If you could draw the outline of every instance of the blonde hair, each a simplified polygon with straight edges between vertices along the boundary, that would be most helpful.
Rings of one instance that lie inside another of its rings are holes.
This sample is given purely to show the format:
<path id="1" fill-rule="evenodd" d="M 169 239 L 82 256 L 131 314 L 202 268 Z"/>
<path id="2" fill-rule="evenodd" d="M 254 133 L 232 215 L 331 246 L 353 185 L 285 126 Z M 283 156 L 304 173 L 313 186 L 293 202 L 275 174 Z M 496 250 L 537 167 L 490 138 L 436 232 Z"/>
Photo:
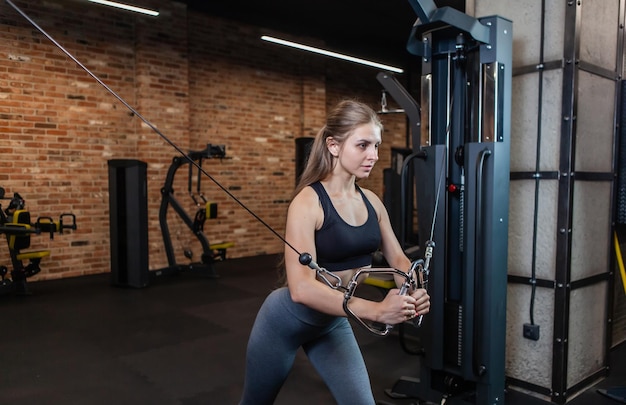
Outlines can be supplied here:
<path id="1" fill-rule="evenodd" d="M 353 100 L 343 100 L 336 105 L 330 112 L 327 117 L 325 124 L 317 134 L 313 142 L 306 166 L 302 174 L 294 191 L 294 196 L 298 194 L 304 188 L 311 184 L 324 179 L 330 175 L 333 169 L 333 157 L 327 147 L 327 139 L 331 137 L 340 145 L 350 136 L 355 129 L 363 125 L 372 123 L 380 128 L 382 133 L 383 126 L 375 111 L 364 103 Z"/>

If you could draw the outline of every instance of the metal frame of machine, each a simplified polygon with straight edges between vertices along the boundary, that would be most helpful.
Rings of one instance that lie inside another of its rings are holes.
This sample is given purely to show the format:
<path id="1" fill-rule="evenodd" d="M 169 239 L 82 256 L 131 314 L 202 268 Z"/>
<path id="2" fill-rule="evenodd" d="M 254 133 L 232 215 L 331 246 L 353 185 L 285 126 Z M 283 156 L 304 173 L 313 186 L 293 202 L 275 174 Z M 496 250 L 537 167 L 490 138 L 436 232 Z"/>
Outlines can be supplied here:
<path id="1" fill-rule="evenodd" d="M 429 284 L 431 311 L 423 321 L 422 334 L 425 356 L 421 363 L 420 380 L 408 377 L 400 379 L 391 391 L 395 394 L 437 402 L 445 399 L 446 404 L 504 404 L 507 266 L 512 55 L 512 22 L 497 16 L 476 19 L 450 7 L 437 8 L 432 0 L 411 0 L 411 4 L 418 17 L 408 42 L 408 51 L 422 58 L 420 107 L 388 74 L 379 75 L 378 79 L 406 112 L 420 111 L 420 115 L 407 114 L 412 135 L 419 235 L 431 235 L 437 246 L 433 253 Z M 445 187 L 437 187 L 437 181 L 442 175 L 446 178 Z"/>

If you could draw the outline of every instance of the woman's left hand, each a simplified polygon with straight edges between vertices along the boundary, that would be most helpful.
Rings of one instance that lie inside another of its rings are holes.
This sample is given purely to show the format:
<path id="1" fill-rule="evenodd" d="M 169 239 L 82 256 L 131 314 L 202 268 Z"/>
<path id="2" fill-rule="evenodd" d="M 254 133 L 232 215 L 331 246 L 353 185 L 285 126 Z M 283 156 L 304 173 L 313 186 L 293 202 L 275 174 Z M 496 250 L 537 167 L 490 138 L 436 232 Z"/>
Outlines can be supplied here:
<path id="1" fill-rule="evenodd" d="M 430 297 L 425 289 L 417 289 L 410 294 L 416 300 L 415 305 L 416 314 L 421 315 L 425 314 L 429 312 L 430 304 Z"/>

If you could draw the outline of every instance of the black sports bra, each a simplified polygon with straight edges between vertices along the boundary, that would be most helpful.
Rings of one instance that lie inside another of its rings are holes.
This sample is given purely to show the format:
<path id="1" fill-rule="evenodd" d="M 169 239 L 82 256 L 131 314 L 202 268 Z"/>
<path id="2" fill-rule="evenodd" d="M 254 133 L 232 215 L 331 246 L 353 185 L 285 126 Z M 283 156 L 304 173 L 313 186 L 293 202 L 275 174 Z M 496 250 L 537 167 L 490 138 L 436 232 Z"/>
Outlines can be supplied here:
<path id="1" fill-rule="evenodd" d="M 324 221 L 321 228 L 315 232 L 315 237 L 317 261 L 320 266 L 330 271 L 338 271 L 370 266 L 372 262 L 372 253 L 378 249 L 382 240 L 376 212 L 373 207 L 360 188 L 356 186 L 367 208 L 368 214 L 366 222 L 359 226 L 353 226 L 346 223 L 340 216 L 334 207 L 326 191 L 320 181 L 310 185 L 318 194 L 324 213 Z"/>

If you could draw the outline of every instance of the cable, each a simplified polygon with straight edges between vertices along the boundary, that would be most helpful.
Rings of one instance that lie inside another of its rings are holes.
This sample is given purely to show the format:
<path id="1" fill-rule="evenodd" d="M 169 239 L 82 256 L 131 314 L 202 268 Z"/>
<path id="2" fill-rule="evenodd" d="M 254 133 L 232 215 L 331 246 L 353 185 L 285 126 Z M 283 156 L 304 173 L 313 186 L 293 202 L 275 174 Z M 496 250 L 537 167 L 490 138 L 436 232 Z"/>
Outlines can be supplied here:
<path id="1" fill-rule="evenodd" d="M 537 263 L 536 265 L 537 256 L 538 219 L 540 182 L 540 176 L 535 176 L 534 199 L 533 232 L 531 260 L 531 292 L 529 310 L 529 315 L 530 325 L 535 325 L 534 318 L 534 309 L 537 285 L 536 281 L 537 273 Z M 535 167 L 535 173 L 539 173 L 540 169 L 541 151 L 541 144 L 542 132 L 540 124 L 537 129 L 537 143 Z M 543 69 L 540 69 L 538 76 L 538 100 L 541 101 L 543 96 Z M 541 25 L 541 38 L 544 38 L 545 32 L 545 12 L 542 12 Z M 542 40 L 540 48 L 540 65 L 543 66 L 544 58 L 544 45 Z M 538 103 L 538 122 L 542 122 L 542 112 L 541 103 Z M 545 11 L 545 0 L 542 0 L 542 10 Z"/>
<path id="2" fill-rule="evenodd" d="M 176 144 L 171 140 L 146 118 L 142 115 L 134 108 L 84 65 L 27 15 L 13 3 L 9 0 L 4 0 L 50 41 L 103 87 L 137 117 L 141 120 L 167 143 L 171 146 L 191 164 L 214 183 L 231 198 L 296 253 L 299 255 L 299 261 L 302 265 L 306 265 L 317 271 L 323 271 L 312 259 L 312 256 L 308 253 L 301 253 L 282 236 L 254 212 L 244 204 L 233 194 L 206 171 Z"/>

